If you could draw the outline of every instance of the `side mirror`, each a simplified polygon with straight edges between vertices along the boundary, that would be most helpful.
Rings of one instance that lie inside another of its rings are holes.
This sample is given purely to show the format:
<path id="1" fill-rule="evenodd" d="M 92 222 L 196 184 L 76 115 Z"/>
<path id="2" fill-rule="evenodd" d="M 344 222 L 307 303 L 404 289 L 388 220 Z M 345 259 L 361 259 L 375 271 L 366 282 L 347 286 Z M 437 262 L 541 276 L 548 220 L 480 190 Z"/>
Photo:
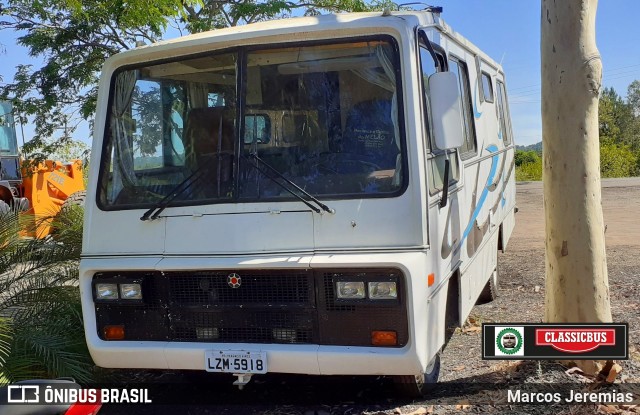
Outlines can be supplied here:
<path id="1" fill-rule="evenodd" d="M 438 149 L 445 150 L 457 148 L 461 146 L 464 141 L 463 120 L 461 110 L 461 99 L 459 91 L 457 75 L 451 72 L 440 72 L 432 74 L 429 78 L 429 96 L 432 116 L 433 132 L 435 140 L 435 144 Z"/>

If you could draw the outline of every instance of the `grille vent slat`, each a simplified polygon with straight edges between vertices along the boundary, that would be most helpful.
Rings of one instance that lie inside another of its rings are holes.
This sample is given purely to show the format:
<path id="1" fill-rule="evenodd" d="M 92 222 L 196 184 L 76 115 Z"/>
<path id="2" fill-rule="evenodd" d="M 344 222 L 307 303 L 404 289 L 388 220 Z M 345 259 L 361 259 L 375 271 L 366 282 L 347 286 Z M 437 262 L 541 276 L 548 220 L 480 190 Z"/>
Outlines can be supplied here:
<path id="1" fill-rule="evenodd" d="M 171 275 L 170 280 L 170 296 L 172 303 L 181 306 L 215 305 L 280 304 L 305 304 L 313 302 L 311 287 L 312 283 L 309 275 L 305 273 L 276 275 L 271 274 L 241 273 L 241 285 L 237 288 L 230 287 L 227 280 L 229 273 L 224 273 L 202 273 L 187 275 Z"/>

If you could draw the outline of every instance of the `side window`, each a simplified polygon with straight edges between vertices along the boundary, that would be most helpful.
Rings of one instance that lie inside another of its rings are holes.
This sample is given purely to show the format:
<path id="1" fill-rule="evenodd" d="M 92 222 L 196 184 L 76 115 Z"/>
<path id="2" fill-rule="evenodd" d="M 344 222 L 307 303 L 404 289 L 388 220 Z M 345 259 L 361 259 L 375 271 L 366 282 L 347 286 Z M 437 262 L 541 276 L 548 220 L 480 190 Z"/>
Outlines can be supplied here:
<path id="1" fill-rule="evenodd" d="M 509 145 L 512 141 L 511 136 L 511 129 L 508 109 L 506 97 L 506 92 L 505 85 L 501 81 L 497 81 L 497 89 L 498 109 L 497 113 L 500 126 L 500 132 L 505 145 Z"/>
<path id="2" fill-rule="evenodd" d="M 475 128 L 472 111 L 472 100 L 470 90 L 470 85 L 467 65 L 462 61 L 452 56 L 449 61 L 449 70 L 457 75 L 462 107 L 461 111 L 463 115 L 464 125 L 465 140 L 460 149 L 462 159 L 468 159 L 477 153 L 477 149 Z"/>
<path id="3" fill-rule="evenodd" d="M 429 99 L 428 94 L 428 90 L 429 76 L 435 73 L 436 69 L 433 58 L 427 48 L 421 45 L 419 49 L 420 51 L 420 58 L 422 81 L 422 89 L 424 117 L 425 121 L 424 125 L 427 130 L 429 129 L 429 120 L 428 113 L 429 115 L 428 105 Z M 441 57 L 437 55 L 439 58 Z"/>
<path id="4" fill-rule="evenodd" d="M 435 148 L 432 142 L 428 139 L 431 135 L 429 125 L 430 125 L 429 96 L 428 92 L 429 88 L 428 80 L 430 75 L 434 74 L 436 70 L 432 55 L 424 45 L 420 45 L 420 59 L 422 84 L 422 91 L 423 99 L 425 135 L 427 147 L 432 151 L 427 156 L 427 167 L 429 178 L 429 190 L 432 195 L 438 192 L 442 191 L 443 186 L 445 161 L 448 157 L 451 166 L 449 184 L 451 185 L 457 183 L 459 179 L 459 160 L 457 156 L 457 150 L 450 150 L 446 152 Z M 436 51 L 436 55 L 440 63 L 440 67 L 446 67 L 446 59 L 443 52 Z"/>
<path id="5" fill-rule="evenodd" d="M 250 144 L 254 143 L 261 144 L 265 144 L 270 142 L 271 124 L 269 117 L 265 114 L 249 114 L 245 116 L 245 121 L 244 144 Z"/>
<path id="6" fill-rule="evenodd" d="M 485 72 L 482 72 L 481 76 L 482 78 L 482 85 L 484 101 L 489 103 L 493 103 L 494 101 L 494 95 L 492 83 L 491 76 Z"/>

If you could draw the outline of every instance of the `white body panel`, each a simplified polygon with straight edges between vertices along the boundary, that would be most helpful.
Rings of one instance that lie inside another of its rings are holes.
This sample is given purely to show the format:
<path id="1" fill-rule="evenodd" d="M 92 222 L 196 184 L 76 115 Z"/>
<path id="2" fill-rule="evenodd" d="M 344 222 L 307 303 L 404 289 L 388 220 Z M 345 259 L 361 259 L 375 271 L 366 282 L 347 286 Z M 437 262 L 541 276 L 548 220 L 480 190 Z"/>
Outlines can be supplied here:
<path id="1" fill-rule="evenodd" d="M 266 351 L 269 371 L 286 373 L 400 375 L 421 373 L 444 345 L 444 327 L 449 281 L 459 277 L 459 314 L 465 319 L 495 268 L 499 231 L 504 222 L 501 246 L 505 247 L 514 225 L 515 187 L 514 144 L 505 145 L 499 134 L 495 104 L 479 101 L 477 57 L 482 57 L 483 69 L 504 83 L 504 77 L 499 66 L 430 13 L 415 12 L 382 17 L 377 13 L 313 17 L 270 22 L 199 34 L 117 55 L 106 62 L 101 79 L 86 210 L 80 281 L 86 337 L 94 362 L 103 367 L 204 370 L 204 352 L 215 348 Z M 385 34 L 393 36 L 399 46 L 408 175 L 408 188 L 397 197 L 343 200 L 322 200 L 335 210 L 335 214 L 317 214 L 298 201 L 168 207 L 160 219 L 144 222 L 139 219 L 146 209 L 103 211 L 95 203 L 112 74 L 121 66 L 248 44 L 286 43 L 292 41 L 292 33 L 298 41 Z M 91 282 L 95 272 L 120 271 L 161 271 L 285 269 L 328 269 L 338 267 L 357 270 L 374 267 L 393 267 L 402 271 L 406 282 L 406 304 L 409 329 L 409 342 L 401 348 L 273 344 L 106 341 L 99 339 Z M 469 70 L 478 154 L 463 160 L 458 153 L 460 180 L 449 188 L 449 201 L 443 209 L 438 206 L 442 192 L 429 193 L 433 157 L 427 146 L 422 113 L 421 75 L 416 46 L 415 29 L 424 26 L 431 40 L 449 53 L 465 60 Z M 433 286 L 428 285 L 427 275 L 435 274 Z"/>

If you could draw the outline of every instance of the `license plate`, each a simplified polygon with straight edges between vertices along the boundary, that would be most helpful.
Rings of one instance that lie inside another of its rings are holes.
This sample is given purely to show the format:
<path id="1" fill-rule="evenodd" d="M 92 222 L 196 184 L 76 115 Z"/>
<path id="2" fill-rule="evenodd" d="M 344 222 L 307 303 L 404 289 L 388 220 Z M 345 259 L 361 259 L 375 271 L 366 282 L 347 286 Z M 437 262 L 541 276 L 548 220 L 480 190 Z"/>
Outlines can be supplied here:
<path id="1" fill-rule="evenodd" d="M 267 367 L 266 352 L 225 350 L 223 351 L 214 351 L 205 351 L 205 369 L 207 372 L 226 373 L 243 373 L 262 374 L 267 373 Z"/>

